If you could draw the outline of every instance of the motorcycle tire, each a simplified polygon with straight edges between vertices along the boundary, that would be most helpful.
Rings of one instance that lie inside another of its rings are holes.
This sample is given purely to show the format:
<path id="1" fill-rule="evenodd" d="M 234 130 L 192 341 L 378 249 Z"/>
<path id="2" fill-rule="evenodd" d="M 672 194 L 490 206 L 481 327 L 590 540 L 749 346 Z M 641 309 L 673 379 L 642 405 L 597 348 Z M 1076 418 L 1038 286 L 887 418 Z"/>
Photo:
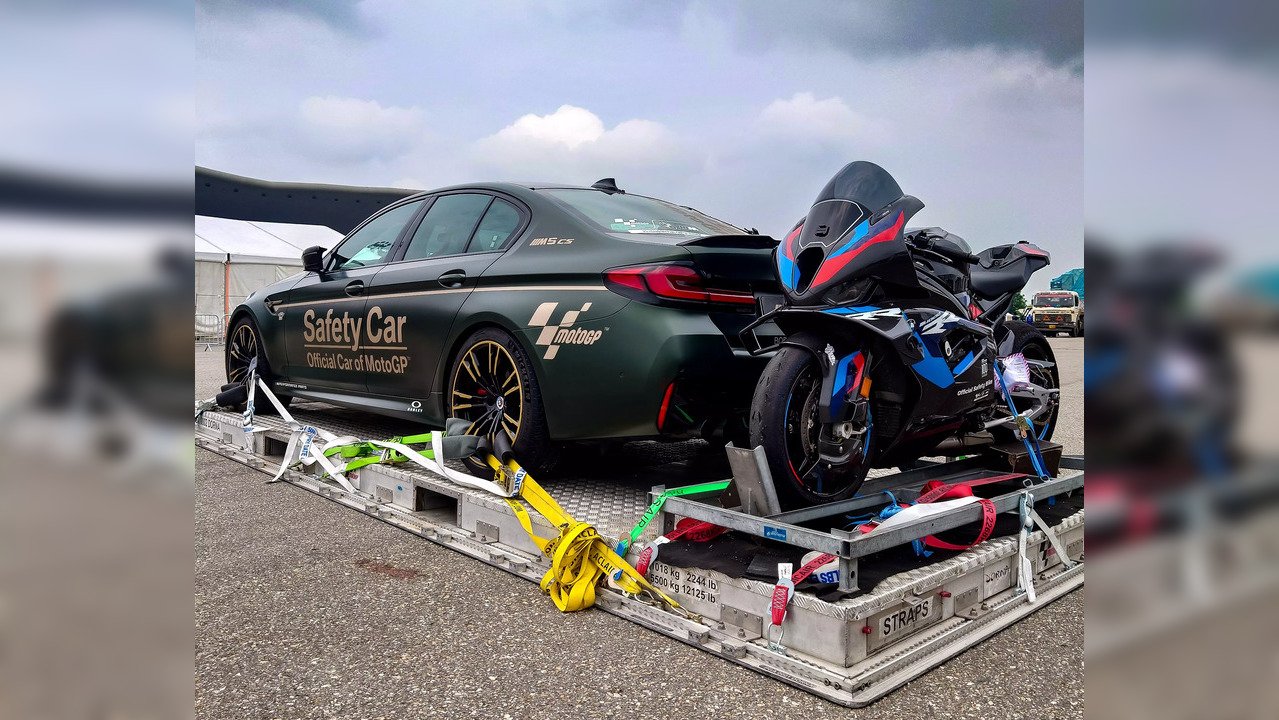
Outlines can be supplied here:
<path id="1" fill-rule="evenodd" d="M 862 485 L 874 459 L 873 436 L 869 432 L 863 453 L 842 465 L 829 465 L 821 462 L 817 453 L 816 401 L 821 385 L 820 365 L 808 350 L 786 345 L 778 351 L 761 375 L 752 400 L 750 423 L 751 447 L 763 446 L 780 505 L 785 510 L 838 501 L 852 497 Z"/>

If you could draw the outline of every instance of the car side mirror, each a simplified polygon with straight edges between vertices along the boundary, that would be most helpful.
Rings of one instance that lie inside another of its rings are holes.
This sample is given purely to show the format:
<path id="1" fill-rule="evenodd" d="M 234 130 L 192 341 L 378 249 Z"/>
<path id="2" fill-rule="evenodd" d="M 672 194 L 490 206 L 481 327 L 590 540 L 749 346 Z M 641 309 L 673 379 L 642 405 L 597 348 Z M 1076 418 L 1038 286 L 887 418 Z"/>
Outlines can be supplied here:
<path id="1" fill-rule="evenodd" d="M 324 248 L 319 246 L 313 246 L 304 250 L 302 254 L 302 261 L 304 270 L 310 272 L 323 273 L 324 253 Z"/>

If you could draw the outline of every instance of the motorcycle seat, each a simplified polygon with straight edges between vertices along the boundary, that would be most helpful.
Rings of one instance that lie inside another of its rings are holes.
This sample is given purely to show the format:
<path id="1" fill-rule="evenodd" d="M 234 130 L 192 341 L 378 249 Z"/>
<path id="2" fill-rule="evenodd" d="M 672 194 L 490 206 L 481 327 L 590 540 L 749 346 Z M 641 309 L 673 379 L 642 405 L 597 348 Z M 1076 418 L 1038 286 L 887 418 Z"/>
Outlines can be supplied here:
<path id="1" fill-rule="evenodd" d="M 979 263 L 969 267 L 970 287 L 975 294 L 985 299 L 992 300 L 1009 293 L 1016 292 L 1026 285 L 1033 273 L 1048 263 L 1046 254 L 1032 246 L 1019 243 L 989 248 L 978 254 Z"/>
<path id="2" fill-rule="evenodd" d="M 986 299 L 993 299 L 1009 292 L 1013 292 L 1023 286 L 1025 282 L 1022 270 L 1015 268 L 987 269 L 973 265 L 970 269 L 970 286 L 974 293 Z"/>

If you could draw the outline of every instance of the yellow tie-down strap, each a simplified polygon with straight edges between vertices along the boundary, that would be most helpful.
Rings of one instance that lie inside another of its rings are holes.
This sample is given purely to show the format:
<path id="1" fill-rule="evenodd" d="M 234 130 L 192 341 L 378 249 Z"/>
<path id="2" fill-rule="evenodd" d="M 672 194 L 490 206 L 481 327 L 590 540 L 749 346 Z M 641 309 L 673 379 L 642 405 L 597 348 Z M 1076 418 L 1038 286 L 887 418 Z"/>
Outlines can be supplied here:
<path id="1" fill-rule="evenodd" d="M 493 455 L 486 454 L 485 460 L 499 475 L 498 483 L 507 487 L 514 497 L 504 498 L 532 540 L 551 561 L 551 568 L 543 577 L 540 585 L 561 611 L 570 612 L 588 608 L 594 604 L 596 587 L 602 578 L 611 579 L 619 589 L 631 596 L 647 594 L 689 619 L 697 618 L 682 609 L 677 602 L 653 586 L 625 560 L 616 554 L 603 537 L 588 523 L 577 521 L 567 512 L 513 460 L 504 465 Z M 528 512 L 516 497 L 523 499 L 560 531 L 559 536 L 549 539 L 540 537 L 534 531 Z"/>

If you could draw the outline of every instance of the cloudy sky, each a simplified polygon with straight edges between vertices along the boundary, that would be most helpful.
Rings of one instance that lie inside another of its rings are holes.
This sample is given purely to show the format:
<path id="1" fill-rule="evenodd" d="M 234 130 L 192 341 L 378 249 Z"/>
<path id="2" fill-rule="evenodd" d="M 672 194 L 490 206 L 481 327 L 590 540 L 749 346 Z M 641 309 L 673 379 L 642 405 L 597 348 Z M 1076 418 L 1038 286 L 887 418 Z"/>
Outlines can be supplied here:
<path id="1" fill-rule="evenodd" d="M 545 180 L 586 184 L 613 175 L 622 188 L 686 203 L 739 225 L 779 235 L 801 216 L 830 175 L 854 158 L 879 162 L 927 206 L 915 222 L 942 225 L 979 248 L 1028 238 L 1053 252 L 1053 266 L 1031 285 L 1043 288 L 1051 275 L 1082 264 L 1084 152 L 1083 8 L 1077 2 L 989 2 L 977 13 L 973 3 L 809 2 L 798 8 L 772 2 L 717 3 L 649 1 L 622 8 L 588 0 L 529 3 L 425 3 L 390 0 L 198 0 L 197 9 L 196 164 L 267 179 L 428 188 L 479 180 Z"/>

